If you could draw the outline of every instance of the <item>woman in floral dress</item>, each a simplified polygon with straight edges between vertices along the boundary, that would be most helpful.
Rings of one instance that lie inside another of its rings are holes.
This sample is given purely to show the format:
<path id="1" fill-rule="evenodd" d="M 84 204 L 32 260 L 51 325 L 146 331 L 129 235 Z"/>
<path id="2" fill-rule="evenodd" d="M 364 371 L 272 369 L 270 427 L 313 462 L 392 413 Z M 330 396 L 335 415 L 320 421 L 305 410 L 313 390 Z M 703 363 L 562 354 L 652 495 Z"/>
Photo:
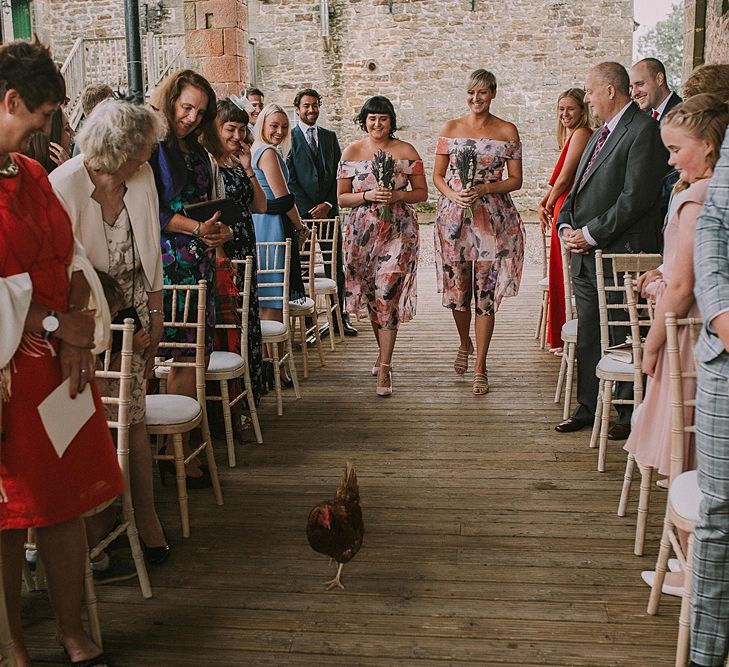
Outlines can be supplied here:
<path id="1" fill-rule="evenodd" d="M 419 244 L 417 217 L 413 205 L 427 200 L 427 186 L 420 157 L 413 146 L 394 137 L 397 127 L 395 109 L 386 97 L 376 96 L 365 102 L 356 121 L 368 136 L 349 145 L 343 153 L 338 174 L 338 197 L 340 206 L 351 209 L 344 237 L 347 311 L 358 312 L 366 305 L 379 350 L 373 373 L 377 375 L 377 395 L 384 396 L 392 395 L 391 362 L 399 324 L 411 320 L 416 311 L 416 278 Z M 380 150 L 390 153 L 395 163 L 394 188 L 390 190 L 379 186 L 373 172 L 373 156 Z M 392 216 L 382 216 L 385 205 L 390 207 Z"/>
<path id="2" fill-rule="evenodd" d="M 492 73 L 480 68 L 471 74 L 467 87 L 468 114 L 445 123 L 437 143 L 433 182 L 441 194 L 436 214 L 435 237 L 436 265 L 439 287 L 443 295 L 443 306 L 452 310 L 461 343 L 454 362 L 454 371 L 461 376 L 467 371 L 469 355 L 475 351 L 470 337 L 471 303 L 475 299 L 475 321 L 476 355 L 473 386 L 473 395 L 483 395 L 489 392 L 486 359 L 494 327 L 494 316 L 503 297 L 517 295 L 521 277 L 524 251 L 524 227 L 509 194 L 522 186 L 521 145 L 517 127 L 490 114 L 490 105 L 496 94 L 496 80 Z M 477 171 L 472 187 L 464 190 L 456 165 L 458 150 L 467 146 L 477 150 Z M 465 216 L 470 207 L 473 217 Z"/>

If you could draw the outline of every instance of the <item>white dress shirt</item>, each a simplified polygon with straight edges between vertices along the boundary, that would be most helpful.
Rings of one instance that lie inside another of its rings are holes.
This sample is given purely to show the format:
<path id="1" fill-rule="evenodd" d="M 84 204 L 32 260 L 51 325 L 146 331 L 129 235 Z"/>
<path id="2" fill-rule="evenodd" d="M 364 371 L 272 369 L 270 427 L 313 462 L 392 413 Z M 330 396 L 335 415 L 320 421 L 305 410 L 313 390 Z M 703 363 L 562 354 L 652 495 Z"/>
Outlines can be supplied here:
<path id="1" fill-rule="evenodd" d="M 665 109 L 672 94 L 670 90 L 669 93 L 659 106 L 652 110 L 657 112 L 657 120 L 660 121 L 664 115 Z"/>

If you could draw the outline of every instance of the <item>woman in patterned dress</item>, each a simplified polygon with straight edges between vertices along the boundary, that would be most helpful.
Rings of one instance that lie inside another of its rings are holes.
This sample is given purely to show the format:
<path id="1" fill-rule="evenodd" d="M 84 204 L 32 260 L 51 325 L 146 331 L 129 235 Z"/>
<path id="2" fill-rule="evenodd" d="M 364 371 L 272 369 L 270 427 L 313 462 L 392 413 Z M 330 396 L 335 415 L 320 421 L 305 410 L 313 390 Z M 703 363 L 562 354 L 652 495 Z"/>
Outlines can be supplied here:
<path id="1" fill-rule="evenodd" d="M 440 193 L 435 222 L 435 249 L 438 286 L 443 295 L 443 306 L 452 310 L 460 341 L 454 365 L 455 372 L 460 376 L 467 372 L 469 355 L 475 351 L 470 337 L 471 303 L 475 299 L 475 321 L 476 355 L 473 386 L 473 395 L 483 395 L 489 392 L 486 359 L 494 327 L 495 314 L 503 297 L 517 295 L 521 277 L 524 251 L 524 230 L 522 221 L 508 193 L 522 187 L 521 144 L 516 126 L 491 114 L 490 105 L 496 94 L 496 79 L 492 73 L 479 68 L 469 77 L 466 98 L 470 113 L 445 123 L 437 144 L 433 180 Z M 476 177 L 472 188 L 464 190 L 455 164 L 458 149 L 465 146 L 474 147 L 478 152 Z M 464 216 L 467 208 L 473 210 L 471 219 Z"/>
<path id="2" fill-rule="evenodd" d="M 200 133 L 215 137 L 216 96 L 209 82 L 191 69 L 172 73 L 153 93 L 153 105 L 167 122 L 167 136 L 155 146 L 150 161 L 158 190 L 164 285 L 194 285 L 204 278 L 207 282 L 206 354 L 212 352 L 215 321 L 215 255 L 208 250 L 221 246 L 232 238 L 232 230 L 218 221 L 219 213 L 201 223 L 184 215 L 184 206 L 217 198 L 218 166 L 199 141 Z M 167 383 L 168 392 L 195 397 L 195 368 L 172 368 Z M 211 485 L 209 473 L 193 458 L 186 466 L 188 487 L 202 487 Z M 195 341 L 196 332 L 194 328 L 181 329 L 167 328 L 164 333 L 164 340 L 189 343 Z M 167 291 L 164 295 L 165 321 L 172 320 L 172 294 Z M 172 350 L 173 356 L 185 357 L 186 350 Z M 182 300 L 178 300 L 178 318 L 182 319 Z"/>
<path id="3" fill-rule="evenodd" d="M 357 119 L 359 126 L 368 136 L 349 145 L 343 152 L 338 174 L 338 200 L 341 207 L 350 208 L 344 241 L 347 311 L 357 313 L 366 306 L 379 351 L 373 371 L 377 376 L 377 394 L 384 397 L 392 394 L 391 362 L 399 324 L 411 320 L 416 311 L 416 278 L 419 244 L 417 216 L 413 204 L 427 201 L 427 188 L 422 161 L 413 145 L 395 138 L 397 127 L 395 109 L 386 97 L 376 96 L 364 103 Z M 373 156 L 380 150 L 390 153 L 395 162 L 394 190 L 379 187 L 373 172 Z M 391 221 L 381 219 L 385 204 L 391 208 Z"/>

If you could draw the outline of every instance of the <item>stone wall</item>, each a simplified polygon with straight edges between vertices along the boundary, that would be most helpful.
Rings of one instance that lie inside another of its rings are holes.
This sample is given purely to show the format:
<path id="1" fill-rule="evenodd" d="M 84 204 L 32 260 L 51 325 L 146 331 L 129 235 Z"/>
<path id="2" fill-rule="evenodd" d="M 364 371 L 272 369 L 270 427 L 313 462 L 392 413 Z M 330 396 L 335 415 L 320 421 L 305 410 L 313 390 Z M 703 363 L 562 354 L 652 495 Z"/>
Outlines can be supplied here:
<path id="1" fill-rule="evenodd" d="M 249 0 L 249 35 L 256 40 L 257 80 L 268 101 L 290 106 L 297 89 L 312 85 L 323 94 L 327 121 L 337 132 L 343 145 L 361 134 L 351 121 L 363 102 L 371 95 L 384 94 L 392 100 L 398 112 L 399 137 L 415 144 L 431 172 L 435 140 L 444 121 L 466 112 L 464 87 L 468 73 L 479 66 L 492 70 L 498 79 L 498 94 L 491 111 L 518 125 L 524 147 L 524 188 L 514 196 L 523 211 L 533 209 L 543 193 L 558 153 L 555 135 L 555 105 L 558 94 L 566 88 L 583 84 L 589 67 L 603 60 L 616 60 L 628 66 L 632 60 L 633 0 L 539 0 L 512 0 L 507 4 L 474 0 L 475 11 L 471 11 L 472 0 L 329 0 L 330 38 L 320 37 L 319 0 Z"/>
<path id="2" fill-rule="evenodd" d="M 722 0 L 706 0 L 706 11 L 705 20 L 697 19 L 697 0 L 685 0 L 684 9 L 684 80 L 689 76 L 694 67 L 704 63 L 729 63 L 729 11 L 722 13 L 723 5 Z M 703 23 L 704 29 L 704 45 L 702 54 L 697 38 Z"/>

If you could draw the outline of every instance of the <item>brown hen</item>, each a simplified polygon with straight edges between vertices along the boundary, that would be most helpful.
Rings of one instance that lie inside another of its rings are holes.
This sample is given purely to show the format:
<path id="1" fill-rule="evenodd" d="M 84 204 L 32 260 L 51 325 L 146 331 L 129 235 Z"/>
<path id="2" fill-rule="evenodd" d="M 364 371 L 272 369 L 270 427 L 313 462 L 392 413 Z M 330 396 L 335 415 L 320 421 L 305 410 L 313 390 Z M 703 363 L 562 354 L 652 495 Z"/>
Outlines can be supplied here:
<path id="1" fill-rule="evenodd" d="M 351 560 L 361 548 L 363 539 L 364 529 L 357 478 L 354 466 L 348 462 L 342 479 L 333 498 L 316 505 L 310 512 L 307 523 L 307 538 L 311 546 L 315 551 L 329 556 L 339 563 L 336 577 L 325 584 L 328 590 L 338 587 L 344 589 L 341 579 L 343 565 Z"/>

